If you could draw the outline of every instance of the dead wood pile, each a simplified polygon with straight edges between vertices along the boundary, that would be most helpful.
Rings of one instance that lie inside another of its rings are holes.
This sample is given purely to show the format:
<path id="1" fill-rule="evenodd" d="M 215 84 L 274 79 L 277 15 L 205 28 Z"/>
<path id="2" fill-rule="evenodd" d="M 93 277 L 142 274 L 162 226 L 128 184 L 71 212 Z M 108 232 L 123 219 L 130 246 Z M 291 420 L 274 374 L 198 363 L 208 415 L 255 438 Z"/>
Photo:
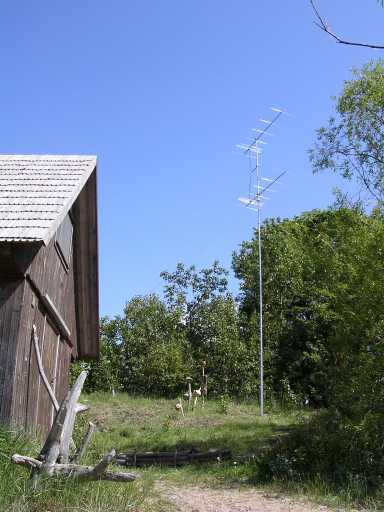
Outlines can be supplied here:
<path id="1" fill-rule="evenodd" d="M 124 472 L 113 472 L 107 470 L 109 464 L 115 461 L 115 449 L 106 454 L 96 466 L 85 466 L 79 464 L 89 444 L 92 435 L 95 429 L 95 425 L 91 423 L 78 449 L 77 449 L 71 457 L 70 450 L 73 446 L 72 436 L 77 414 L 85 409 L 78 401 L 88 372 L 83 371 L 59 407 L 54 422 L 43 447 L 37 459 L 17 454 L 12 455 L 12 462 L 23 466 L 31 470 L 35 486 L 41 476 L 62 475 L 91 480 L 105 480 L 127 482 L 135 480 L 138 475 Z"/>

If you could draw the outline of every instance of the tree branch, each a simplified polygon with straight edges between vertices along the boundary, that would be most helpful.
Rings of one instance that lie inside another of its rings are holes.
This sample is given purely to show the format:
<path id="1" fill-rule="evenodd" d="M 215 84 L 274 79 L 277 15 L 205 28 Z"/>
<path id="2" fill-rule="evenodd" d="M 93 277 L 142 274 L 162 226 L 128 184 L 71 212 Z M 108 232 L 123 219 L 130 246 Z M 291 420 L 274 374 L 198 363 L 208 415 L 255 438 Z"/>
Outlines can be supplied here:
<path id="1" fill-rule="evenodd" d="M 332 31 L 323 18 L 320 13 L 314 2 L 314 0 L 310 0 L 310 3 L 317 19 L 318 20 L 314 22 L 316 26 L 333 38 L 339 43 L 345 45 L 354 46 L 365 47 L 373 49 L 384 49 L 384 45 L 378 45 L 366 43 L 361 43 L 349 41 L 342 39 L 336 34 Z"/>
<path id="2" fill-rule="evenodd" d="M 60 475 L 89 480 L 106 480 L 113 481 L 128 482 L 136 480 L 139 475 L 131 473 L 106 471 L 109 462 L 111 462 L 114 455 L 114 451 L 104 456 L 104 457 L 99 464 L 94 467 L 92 466 L 84 466 L 76 464 L 53 464 L 51 474 L 54 475 Z M 33 458 L 15 454 L 12 457 L 12 462 L 18 465 L 21 465 L 29 469 L 36 470 L 42 470 L 43 462 Z"/>
<path id="3" fill-rule="evenodd" d="M 81 459 L 86 451 L 89 444 L 94 431 L 95 431 L 96 427 L 96 425 L 91 422 L 89 422 L 89 426 L 87 431 L 81 443 L 81 444 L 75 454 L 72 461 L 74 463 L 79 463 Z"/>

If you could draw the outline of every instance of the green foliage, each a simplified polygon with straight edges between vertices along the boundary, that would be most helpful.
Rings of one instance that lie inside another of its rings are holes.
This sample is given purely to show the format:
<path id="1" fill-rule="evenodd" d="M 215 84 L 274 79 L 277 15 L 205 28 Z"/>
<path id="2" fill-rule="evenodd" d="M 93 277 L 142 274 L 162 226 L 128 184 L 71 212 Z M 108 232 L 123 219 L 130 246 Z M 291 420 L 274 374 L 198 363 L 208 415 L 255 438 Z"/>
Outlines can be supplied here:
<path id="1" fill-rule="evenodd" d="M 231 404 L 231 400 L 228 394 L 223 394 L 218 397 L 218 411 L 222 414 L 226 415 L 230 412 L 229 411 Z"/>
<path id="2" fill-rule="evenodd" d="M 384 223 L 378 211 L 367 217 L 360 209 L 344 209 L 308 212 L 291 220 L 270 220 L 263 224 L 264 292 L 265 311 L 264 315 L 266 346 L 266 378 L 272 392 L 283 398 L 288 392 L 298 400 L 308 398 L 313 405 L 328 404 L 334 396 L 334 383 L 338 381 L 350 354 L 359 354 L 367 345 L 371 345 L 381 321 L 384 283 L 382 269 L 384 239 Z M 258 259 L 257 236 L 250 242 L 245 242 L 233 260 L 234 271 L 241 283 L 241 307 L 245 336 L 257 334 L 255 314 L 258 309 L 258 284 L 257 273 Z"/>
<path id="3" fill-rule="evenodd" d="M 189 366 L 189 361 L 183 329 L 182 319 L 179 311 L 171 309 L 155 295 L 140 297 L 135 297 L 126 305 L 123 317 L 118 320 L 123 365 L 122 366 L 122 382 L 124 389 L 133 392 L 154 394 L 166 396 L 179 394 L 183 386 Z"/>
<path id="4" fill-rule="evenodd" d="M 218 395 L 225 393 L 239 396 L 249 394 L 254 389 L 254 356 L 247 340 L 240 338 L 237 306 L 233 298 L 227 291 L 227 279 L 228 271 L 221 267 L 218 262 L 214 262 L 211 268 L 203 269 L 198 273 L 194 267 L 185 268 L 183 264 L 179 264 L 174 273 L 162 272 L 162 277 L 166 280 L 165 297 L 170 308 L 175 308 L 182 312 L 185 337 L 188 344 L 188 349 L 193 359 L 195 382 L 200 382 L 201 361 L 207 361 L 207 371 L 209 375 L 209 394 Z"/>
<path id="5" fill-rule="evenodd" d="M 25 434 L 21 432 L 12 431 L 0 425 L 0 510 L 6 510 L 19 497 L 24 495 L 28 496 L 31 490 L 25 478 L 25 470 L 11 463 L 11 456 L 15 453 L 24 453 L 36 447 L 33 442 L 29 440 Z"/>
<path id="6" fill-rule="evenodd" d="M 383 60 L 365 65 L 362 69 L 354 69 L 354 79 L 345 82 L 343 91 L 336 101 L 336 112 L 337 116 L 330 119 L 327 127 L 320 128 L 317 132 L 317 142 L 310 152 L 310 157 L 315 172 L 326 169 L 330 169 L 348 179 L 355 179 L 375 197 L 381 204 L 384 198 L 384 73 Z"/>
<path id="7" fill-rule="evenodd" d="M 384 476 L 384 454 L 382 429 L 384 414 L 383 368 L 384 364 L 384 275 L 383 271 L 384 223 L 382 215 L 378 209 L 367 215 L 358 209 L 344 209 L 310 212 L 291 220 L 265 223 L 263 227 L 265 259 L 265 286 L 266 306 L 265 325 L 268 355 L 267 360 L 267 376 L 275 393 L 282 393 L 283 402 L 297 403 L 307 396 L 313 405 L 326 405 L 329 409 L 276 444 L 260 461 L 259 473 L 268 478 L 303 480 L 320 478 L 348 491 L 355 499 L 377 492 L 382 488 Z M 250 316 L 257 305 L 257 281 L 252 270 L 257 264 L 257 240 L 242 246 L 240 253 L 234 257 L 235 269 L 242 282 L 242 311 Z"/>
<path id="8" fill-rule="evenodd" d="M 41 480 L 37 489 L 33 489 L 30 475 L 26 469 L 11 463 L 11 456 L 16 453 L 36 457 L 39 450 L 39 443 L 22 432 L 15 431 L 0 425 L 0 511 L 5 512 L 30 512 L 43 511 L 60 512 L 66 510 L 76 512 L 98 512 L 102 510 L 108 510 L 112 512 L 122 512 L 128 509 L 134 511 L 144 511 L 143 503 L 151 483 L 148 477 L 141 478 L 140 482 L 130 483 L 114 483 L 97 481 L 81 482 L 71 478 L 48 477 Z M 89 459 L 89 464 L 94 464 L 100 460 L 101 454 L 105 452 L 105 446 L 99 446 L 93 451 L 94 457 Z M 149 509 L 154 512 L 160 510 L 153 501 L 153 506 Z"/>
<path id="9" fill-rule="evenodd" d="M 72 364 L 70 376 L 71 384 L 75 381 L 80 372 L 84 370 L 88 371 L 88 376 L 85 385 L 85 391 L 91 392 L 96 390 L 105 391 L 120 390 L 122 383 L 122 368 L 121 351 L 118 336 L 118 321 L 106 318 L 102 318 L 100 324 L 100 354 L 98 360 L 84 361 L 77 361 Z"/>
<path id="10" fill-rule="evenodd" d="M 201 383 L 201 368 L 203 360 L 207 361 L 206 369 L 209 375 L 209 395 L 228 393 L 239 396 L 255 392 L 257 379 L 254 369 L 254 350 L 245 338 L 239 336 L 238 308 L 234 299 L 227 291 L 227 271 L 214 262 L 212 267 L 198 271 L 192 266 L 187 269 L 181 262 L 174 273 L 162 272 L 165 283 L 165 301 L 156 295 L 136 296 L 127 303 L 122 316 L 111 320 L 103 319 L 101 325 L 101 353 L 99 361 L 77 362 L 72 367 L 72 374 L 75 378 L 82 369 L 89 370 L 89 375 L 86 390 L 119 390 L 161 396 L 178 396 L 186 390 L 185 378 L 190 374 L 193 378 L 193 385 L 196 389 Z"/>
<path id="11" fill-rule="evenodd" d="M 219 261 L 215 261 L 211 268 L 204 268 L 197 273 L 195 266 L 185 267 L 183 263 L 178 263 L 177 267 L 175 272 L 171 273 L 164 271 L 160 274 L 166 283 L 164 293 L 166 300 L 169 305 L 181 308 L 189 316 L 193 314 L 193 310 L 199 305 L 215 298 L 226 292 L 228 283 L 227 279 L 228 271 L 219 265 Z"/>
<path id="12" fill-rule="evenodd" d="M 379 432 L 381 423 L 376 418 L 368 417 L 362 422 L 354 422 L 347 420 L 338 413 L 336 409 L 332 408 L 318 415 L 291 431 L 288 436 L 279 438 L 259 459 L 259 475 L 266 480 L 274 479 L 307 481 L 319 478 L 340 491 L 346 489 L 354 500 L 360 500 L 368 495 L 373 495 L 380 493 L 384 480 L 384 456 L 382 442 L 382 436 Z"/>

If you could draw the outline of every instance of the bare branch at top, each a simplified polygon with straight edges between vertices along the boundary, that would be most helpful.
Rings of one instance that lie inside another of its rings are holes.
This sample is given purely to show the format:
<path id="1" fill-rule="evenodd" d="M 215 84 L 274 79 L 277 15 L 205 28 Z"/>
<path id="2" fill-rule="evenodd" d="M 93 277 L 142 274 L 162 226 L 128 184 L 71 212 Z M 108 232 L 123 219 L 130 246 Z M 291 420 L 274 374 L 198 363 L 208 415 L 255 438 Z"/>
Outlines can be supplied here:
<path id="1" fill-rule="evenodd" d="M 310 0 L 310 3 L 315 14 L 317 21 L 314 22 L 317 27 L 318 27 L 338 42 L 338 43 L 351 46 L 356 46 L 365 47 L 373 49 L 384 49 L 384 45 L 378 45 L 367 43 L 361 43 L 350 41 L 345 40 L 341 38 L 331 30 L 329 26 L 321 15 L 316 5 L 315 4 L 314 0 Z"/>

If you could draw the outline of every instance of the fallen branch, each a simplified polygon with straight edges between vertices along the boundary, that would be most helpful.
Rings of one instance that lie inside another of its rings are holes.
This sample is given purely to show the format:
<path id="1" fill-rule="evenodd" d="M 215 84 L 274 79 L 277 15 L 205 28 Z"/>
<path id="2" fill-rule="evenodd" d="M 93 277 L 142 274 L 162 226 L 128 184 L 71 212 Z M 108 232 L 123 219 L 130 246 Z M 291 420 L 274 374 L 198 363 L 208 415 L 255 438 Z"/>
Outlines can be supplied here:
<path id="1" fill-rule="evenodd" d="M 135 474 L 123 472 L 112 472 L 106 470 L 110 460 L 106 466 L 105 463 L 106 459 L 110 457 L 111 454 L 107 454 L 97 466 L 85 466 L 71 463 L 67 464 L 54 464 L 52 475 L 58 475 L 91 480 L 99 480 L 120 481 L 124 482 L 133 481 L 139 476 Z M 16 454 L 12 455 L 12 462 L 32 470 L 41 469 L 43 463 L 37 459 Z"/>
<path id="2" fill-rule="evenodd" d="M 81 460 L 87 449 L 93 434 L 96 429 L 96 425 L 91 422 L 89 422 L 88 430 L 87 431 L 81 443 L 72 460 L 73 463 L 77 463 Z"/>
<path id="3" fill-rule="evenodd" d="M 96 427 L 93 423 L 89 423 L 89 428 L 73 458 L 73 462 L 69 463 L 69 454 L 76 414 L 85 408 L 78 401 L 88 372 L 83 371 L 61 404 L 56 415 L 54 422 L 42 449 L 37 459 L 31 457 L 14 454 L 11 459 L 13 463 L 24 466 L 32 471 L 33 486 L 36 486 L 40 477 L 45 474 L 49 476 L 59 475 L 90 480 L 103 480 L 129 482 L 136 479 L 137 475 L 130 473 L 118 473 L 107 471 L 109 464 L 115 460 L 115 449 L 106 454 L 96 466 L 85 466 L 77 464 L 83 456 L 90 442 L 91 437 Z"/>

